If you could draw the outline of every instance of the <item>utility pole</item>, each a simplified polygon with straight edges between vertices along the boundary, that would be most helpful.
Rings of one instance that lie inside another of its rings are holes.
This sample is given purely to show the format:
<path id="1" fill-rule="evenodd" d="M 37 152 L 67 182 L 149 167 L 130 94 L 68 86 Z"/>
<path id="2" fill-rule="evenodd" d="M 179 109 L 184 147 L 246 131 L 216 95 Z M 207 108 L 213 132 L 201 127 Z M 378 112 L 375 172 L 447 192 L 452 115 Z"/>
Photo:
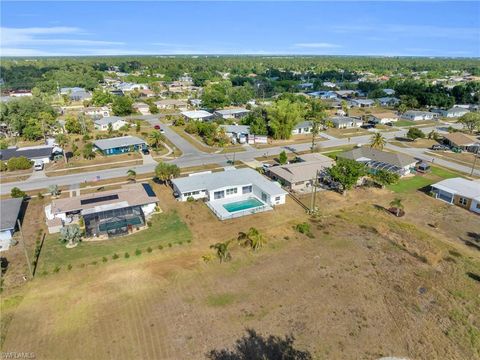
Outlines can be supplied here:
<path id="1" fill-rule="evenodd" d="M 474 176 L 473 175 L 475 168 L 476 162 L 479 155 L 480 146 L 478 146 L 477 149 L 476 153 L 474 153 L 474 158 L 472 166 L 472 170 L 471 171 L 470 176 Z"/>
<path id="2" fill-rule="evenodd" d="M 28 255 L 28 253 L 26 247 L 24 238 L 23 233 L 22 227 L 19 219 L 17 219 L 17 223 L 20 231 L 21 236 L 22 244 L 24 251 L 28 267 L 30 280 L 31 279 L 33 278 L 33 274 L 30 261 Z"/>
<path id="3" fill-rule="evenodd" d="M 313 213 L 315 212 L 316 197 L 318 182 L 319 174 L 319 170 L 317 170 L 315 176 L 315 177 L 313 180 L 314 191 L 312 192 L 311 207 L 310 211 Z"/>

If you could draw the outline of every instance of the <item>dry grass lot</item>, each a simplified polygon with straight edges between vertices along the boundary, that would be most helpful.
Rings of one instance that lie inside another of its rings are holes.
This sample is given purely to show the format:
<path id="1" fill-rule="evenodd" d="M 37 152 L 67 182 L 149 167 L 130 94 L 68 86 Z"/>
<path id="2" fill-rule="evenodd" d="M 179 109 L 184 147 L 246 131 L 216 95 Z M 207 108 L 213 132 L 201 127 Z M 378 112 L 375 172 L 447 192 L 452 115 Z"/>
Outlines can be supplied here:
<path id="1" fill-rule="evenodd" d="M 373 133 L 361 128 L 341 129 L 333 128 L 329 128 L 329 129 L 325 131 L 328 135 L 338 138 L 347 138 L 365 135 L 370 135 Z"/>
<path id="2" fill-rule="evenodd" d="M 279 146 L 284 146 L 296 144 L 307 143 L 311 143 L 312 139 L 312 135 L 310 134 L 298 134 L 300 135 L 295 135 L 290 138 L 291 139 L 285 140 L 276 140 L 269 138 L 267 144 L 259 144 L 251 145 L 254 147 L 260 149 Z M 315 141 L 317 142 L 315 143 L 321 142 L 327 140 L 327 139 L 321 136 L 317 136 Z"/>
<path id="3" fill-rule="evenodd" d="M 398 219 L 373 205 L 387 205 L 394 195 L 386 190 L 357 190 L 343 196 L 330 192 L 320 193 L 321 216 L 310 220 L 291 199 L 274 211 L 220 223 L 203 203 L 175 203 L 166 188 L 156 186 L 164 211 L 176 210 L 194 236 L 190 245 L 84 268 L 40 277 L 20 290 L 7 292 L 2 300 L 3 316 L 11 319 L 2 350 L 35 352 L 37 359 L 202 359 L 209 350 L 229 347 L 251 327 L 264 335 L 295 335 L 297 347 L 309 351 L 315 359 L 373 359 L 390 355 L 421 359 L 480 359 L 480 292 L 479 287 L 480 263 L 478 251 L 466 247 L 460 239 L 480 231 L 478 217 L 459 208 L 446 205 L 415 191 L 405 201 L 406 217 Z M 268 236 L 269 243 L 256 254 L 237 245 L 232 248 L 233 261 L 227 263 L 203 263 L 200 256 L 210 252 L 208 245 L 236 237 L 237 232 L 246 230 L 254 225 Z M 311 237 L 297 233 L 292 226 L 303 221 L 310 223 Z"/>
<path id="4" fill-rule="evenodd" d="M 427 154 L 436 156 L 440 158 L 467 166 L 472 167 L 475 159 L 475 154 L 468 152 L 456 153 L 448 151 L 447 152 L 439 151 L 428 151 Z M 480 155 L 476 159 L 475 168 L 480 170 Z"/>

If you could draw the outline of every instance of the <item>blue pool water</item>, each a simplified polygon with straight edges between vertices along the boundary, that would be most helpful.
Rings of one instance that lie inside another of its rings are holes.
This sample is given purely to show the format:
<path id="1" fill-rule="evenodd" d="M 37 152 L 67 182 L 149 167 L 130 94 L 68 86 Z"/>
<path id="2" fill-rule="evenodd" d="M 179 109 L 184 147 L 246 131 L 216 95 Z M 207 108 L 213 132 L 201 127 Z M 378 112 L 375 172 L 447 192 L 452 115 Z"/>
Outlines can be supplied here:
<path id="1" fill-rule="evenodd" d="M 222 206 L 230 213 L 248 209 L 259 207 L 264 205 L 262 202 L 255 198 L 249 198 L 251 199 L 231 203 L 225 204 Z"/>

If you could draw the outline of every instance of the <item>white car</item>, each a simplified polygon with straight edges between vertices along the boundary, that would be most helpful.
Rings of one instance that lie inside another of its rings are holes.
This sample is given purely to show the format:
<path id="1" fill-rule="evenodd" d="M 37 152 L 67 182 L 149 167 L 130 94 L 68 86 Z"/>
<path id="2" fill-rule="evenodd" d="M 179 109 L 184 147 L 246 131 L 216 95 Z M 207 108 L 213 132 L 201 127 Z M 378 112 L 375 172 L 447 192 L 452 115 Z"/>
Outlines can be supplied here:
<path id="1" fill-rule="evenodd" d="M 34 165 L 34 170 L 36 171 L 40 171 L 44 169 L 44 162 L 41 160 L 35 160 Z"/>

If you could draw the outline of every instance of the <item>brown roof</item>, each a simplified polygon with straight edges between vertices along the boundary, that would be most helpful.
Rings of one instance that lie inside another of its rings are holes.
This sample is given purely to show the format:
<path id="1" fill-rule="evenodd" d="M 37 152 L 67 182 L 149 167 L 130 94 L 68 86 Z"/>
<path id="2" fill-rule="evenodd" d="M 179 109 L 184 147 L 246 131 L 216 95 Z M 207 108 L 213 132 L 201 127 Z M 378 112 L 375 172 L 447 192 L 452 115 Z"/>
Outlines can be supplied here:
<path id="1" fill-rule="evenodd" d="M 75 211 L 83 211 L 87 209 L 92 209 L 96 207 L 115 204 L 124 207 L 143 205 L 159 202 L 159 200 L 154 193 L 147 193 L 145 186 L 149 186 L 148 184 L 137 183 L 126 185 L 119 189 L 88 194 L 75 197 L 58 199 L 52 201 L 52 213 L 56 214 Z M 97 199 L 116 195 L 116 198 L 97 201 L 85 204 L 81 204 L 83 200 L 93 199 Z"/>
<path id="2" fill-rule="evenodd" d="M 289 183 L 293 183 L 310 180 L 316 177 L 318 171 L 320 171 L 333 165 L 334 161 L 328 157 L 327 160 L 318 160 L 301 162 L 287 165 L 273 167 L 269 168 L 270 172 L 278 177 L 283 179 L 289 182 Z"/>
<path id="3" fill-rule="evenodd" d="M 470 146 L 475 144 L 476 143 L 480 143 L 480 141 L 472 136 L 467 135 L 459 132 L 452 132 L 454 133 L 449 133 L 444 135 L 444 138 L 454 145 L 459 146 Z"/>

